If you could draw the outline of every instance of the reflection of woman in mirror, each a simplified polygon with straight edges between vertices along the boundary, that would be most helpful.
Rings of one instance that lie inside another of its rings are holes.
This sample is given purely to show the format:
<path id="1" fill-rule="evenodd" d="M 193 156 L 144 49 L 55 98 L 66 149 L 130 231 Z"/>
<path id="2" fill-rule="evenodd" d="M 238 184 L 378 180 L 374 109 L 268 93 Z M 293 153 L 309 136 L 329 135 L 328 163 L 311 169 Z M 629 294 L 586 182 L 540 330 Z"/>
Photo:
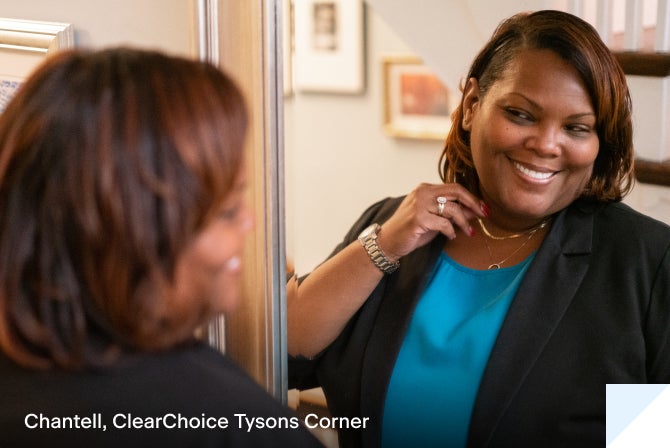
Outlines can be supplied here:
<path id="1" fill-rule="evenodd" d="M 322 386 L 334 415 L 371 417 L 368 429 L 339 431 L 343 446 L 565 446 L 605 446 L 605 384 L 610 383 L 670 383 L 670 227 L 637 213 L 620 202 L 631 186 L 633 161 L 631 108 L 625 75 L 592 26 L 571 15 L 553 10 L 514 16 L 502 23 L 472 63 L 441 159 L 442 185 L 421 185 L 403 198 L 387 199 L 372 205 L 358 220 L 331 257 L 298 284 L 289 284 L 289 328 L 290 378 L 295 388 Z"/>
<path id="2" fill-rule="evenodd" d="M 111 49 L 98 52 L 61 53 L 51 58 L 24 83 L 0 118 L 0 374 L 2 446 L 96 447 L 317 446 L 317 442 L 304 429 L 252 430 L 240 426 L 235 413 L 262 419 L 295 418 L 220 352 L 195 339 L 194 332 L 218 313 L 232 311 L 240 298 L 241 257 L 244 239 L 254 222 L 244 198 L 245 184 L 243 146 L 247 117 L 242 94 L 228 77 L 210 64 L 140 50 Z"/>

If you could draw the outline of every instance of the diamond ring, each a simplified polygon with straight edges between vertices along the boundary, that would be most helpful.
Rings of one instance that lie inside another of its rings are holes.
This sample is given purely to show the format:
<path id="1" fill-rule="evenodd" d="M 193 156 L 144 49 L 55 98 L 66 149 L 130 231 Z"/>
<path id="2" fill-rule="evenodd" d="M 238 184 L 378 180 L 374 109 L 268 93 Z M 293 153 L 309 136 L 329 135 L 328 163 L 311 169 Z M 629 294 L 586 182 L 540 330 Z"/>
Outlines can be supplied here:
<path id="1" fill-rule="evenodd" d="M 440 216 L 442 216 L 447 201 L 446 197 L 442 196 L 438 196 L 436 199 L 438 206 L 438 213 L 436 213 Z"/>

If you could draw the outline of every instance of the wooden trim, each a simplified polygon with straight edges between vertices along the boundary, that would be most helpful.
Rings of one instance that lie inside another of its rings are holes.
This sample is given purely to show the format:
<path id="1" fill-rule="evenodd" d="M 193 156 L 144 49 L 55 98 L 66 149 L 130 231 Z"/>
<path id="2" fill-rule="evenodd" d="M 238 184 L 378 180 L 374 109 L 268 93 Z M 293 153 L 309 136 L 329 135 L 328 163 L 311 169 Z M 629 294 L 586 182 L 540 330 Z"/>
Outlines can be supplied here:
<path id="1" fill-rule="evenodd" d="M 220 65 L 236 80 L 244 93 L 248 104 L 250 123 L 246 139 L 247 202 L 256 212 L 256 230 L 247 238 L 244 255 L 242 300 L 237 309 L 226 316 L 225 327 L 226 353 L 277 399 L 285 403 L 287 399 L 287 365 L 285 315 L 285 258 L 283 216 L 280 204 L 284 196 L 280 146 L 284 140 L 280 134 L 283 105 L 277 70 L 277 36 L 280 30 L 277 21 L 281 16 L 277 8 L 279 0 L 256 0 L 252 1 L 218 0 L 219 54 Z"/>
<path id="2" fill-rule="evenodd" d="M 649 184 L 664 186 L 670 186 L 670 159 L 667 159 L 661 162 L 656 162 L 643 159 L 635 159 L 635 172 L 636 178 L 639 182 Z"/>
<path id="3" fill-rule="evenodd" d="M 647 52 L 624 51 L 620 52 L 612 52 L 627 75 L 633 75 L 655 77 L 663 77 L 670 76 L 670 53 L 657 53 Z"/>

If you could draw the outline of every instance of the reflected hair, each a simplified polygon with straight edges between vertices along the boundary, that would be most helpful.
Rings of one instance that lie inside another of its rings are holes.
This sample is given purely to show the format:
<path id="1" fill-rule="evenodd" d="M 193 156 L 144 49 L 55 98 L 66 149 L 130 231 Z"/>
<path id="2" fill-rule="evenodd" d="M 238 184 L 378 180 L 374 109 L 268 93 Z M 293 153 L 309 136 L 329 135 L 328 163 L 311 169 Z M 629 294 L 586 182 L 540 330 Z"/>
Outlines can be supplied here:
<path id="1" fill-rule="evenodd" d="M 212 64 L 146 50 L 113 47 L 102 51 L 66 51 L 49 58 L 26 80 L 0 117 L 0 348 L 19 364 L 34 368 L 83 368 L 103 362 L 120 350 L 161 350 L 191 338 L 195 329 L 210 319 L 212 311 L 205 300 L 180 301 L 173 292 L 176 260 L 233 189 L 242 163 L 247 114 L 243 96 L 233 81 Z"/>
<path id="2" fill-rule="evenodd" d="M 599 201 L 619 201 L 629 192 L 633 185 L 632 106 L 624 72 L 613 55 L 590 24 L 575 16 L 561 11 L 543 10 L 538 12 L 517 14 L 502 22 L 473 61 L 467 77 L 477 79 L 483 97 L 493 84 L 503 77 L 512 60 L 523 50 L 551 50 L 577 70 L 590 97 L 596 116 L 596 129 L 599 141 L 599 149 L 594 165 L 592 175 L 581 196 Z M 452 114 L 452 123 L 439 164 L 440 176 L 444 182 L 457 182 L 474 192 L 478 192 L 479 179 L 473 163 L 470 145 L 470 133 L 463 128 L 463 100 Z"/>

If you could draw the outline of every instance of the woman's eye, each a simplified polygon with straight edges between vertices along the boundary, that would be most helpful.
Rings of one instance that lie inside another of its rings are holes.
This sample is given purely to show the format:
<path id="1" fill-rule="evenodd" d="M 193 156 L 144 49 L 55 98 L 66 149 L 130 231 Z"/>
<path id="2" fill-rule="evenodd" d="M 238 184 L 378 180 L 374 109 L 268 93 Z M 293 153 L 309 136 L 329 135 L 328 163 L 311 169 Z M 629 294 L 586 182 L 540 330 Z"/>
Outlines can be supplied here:
<path id="1" fill-rule="evenodd" d="M 506 108 L 506 113 L 511 116 L 513 120 L 518 121 L 531 121 L 532 119 L 531 115 L 522 110 L 517 109 L 513 108 Z"/>
<path id="2" fill-rule="evenodd" d="M 566 128 L 569 132 L 578 135 L 583 135 L 590 134 L 592 131 L 592 127 L 587 125 L 568 125 Z"/>

